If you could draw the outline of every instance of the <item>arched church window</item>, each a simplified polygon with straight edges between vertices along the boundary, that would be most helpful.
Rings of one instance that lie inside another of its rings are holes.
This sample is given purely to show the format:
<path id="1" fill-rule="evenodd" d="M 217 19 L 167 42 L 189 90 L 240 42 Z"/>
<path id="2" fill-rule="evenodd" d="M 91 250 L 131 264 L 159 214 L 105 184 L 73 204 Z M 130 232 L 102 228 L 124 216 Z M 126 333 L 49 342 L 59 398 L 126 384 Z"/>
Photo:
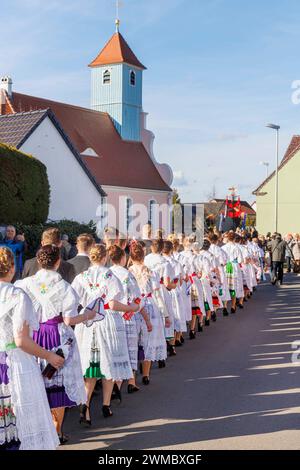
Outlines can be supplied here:
<path id="1" fill-rule="evenodd" d="M 109 70 L 105 70 L 103 74 L 103 82 L 104 86 L 106 84 L 110 84 L 111 82 L 111 74 Z"/>
<path id="2" fill-rule="evenodd" d="M 148 215 L 149 221 L 152 228 L 156 226 L 156 208 L 157 204 L 155 200 L 153 199 L 152 198 L 149 202 Z"/>
<path id="3" fill-rule="evenodd" d="M 132 219 L 133 221 L 132 214 L 132 210 L 133 200 L 129 197 L 126 198 L 125 217 L 125 223 L 127 234 L 128 234 L 130 230 L 130 226 Z"/>
<path id="4" fill-rule="evenodd" d="M 130 84 L 133 86 L 137 85 L 136 84 L 136 73 L 133 71 L 131 71 L 130 74 Z"/>

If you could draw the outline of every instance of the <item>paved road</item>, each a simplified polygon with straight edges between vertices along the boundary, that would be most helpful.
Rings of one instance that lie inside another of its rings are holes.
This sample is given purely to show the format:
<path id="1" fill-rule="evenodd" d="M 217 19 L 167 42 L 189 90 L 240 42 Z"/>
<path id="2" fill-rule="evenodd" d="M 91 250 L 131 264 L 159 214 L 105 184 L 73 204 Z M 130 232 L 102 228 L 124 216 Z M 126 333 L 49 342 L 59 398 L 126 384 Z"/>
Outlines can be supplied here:
<path id="1" fill-rule="evenodd" d="M 219 319 L 194 341 L 187 340 L 177 357 L 168 359 L 167 369 L 153 371 L 150 387 L 142 387 L 138 394 L 129 397 L 125 392 L 122 405 L 113 405 L 114 417 L 108 421 L 101 417 L 100 395 L 94 397 L 92 409 L 93 427 L 89 429 L 79 428 L 77 410 L 71 410 L 67 417 L 64 431 L 72 435 L 70 444 L 63 449 L 221 449 L 300 449 L 300 367 L 292 363 L 292 342 L 300 339 L 300 278 L 290 274 L 287 284 L 279 289 L 267 284 L 260 286 L 253 299 L 237 315 Z"/>

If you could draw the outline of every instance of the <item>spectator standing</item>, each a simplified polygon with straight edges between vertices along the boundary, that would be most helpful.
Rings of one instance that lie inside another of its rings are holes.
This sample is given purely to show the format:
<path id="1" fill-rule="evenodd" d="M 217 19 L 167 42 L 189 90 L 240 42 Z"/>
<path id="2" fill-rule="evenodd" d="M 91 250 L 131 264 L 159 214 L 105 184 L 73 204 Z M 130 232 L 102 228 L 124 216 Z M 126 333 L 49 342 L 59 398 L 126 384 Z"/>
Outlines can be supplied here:
<path id="1" fill-rule="evenodd" d="M 72 246 L 69 242 L 69 237 L 67 234 L 63 234 L 62 237 L 62 241 L 61 256 L 65 261 L 69 260 L 71 258 L 70 255 L 71 250 Z"/>
<path id="2" fill-rule="evenodd" d="M 23 265 L 23 256 L 25 249 L 25 239 L 24 234 L 20 235 L 16 235 L 16 228 L 11 225 L 7 226 L 5 235 L 4 239 L 0 242 L 0 246 L 4 246 L 10 248 L 14 255 L 15 267 L 15 273 L 14 280 L 18 280 L 21 276 Z"/>
<path id="3" fill-rule="evenodd" d="M 283 268 L 285 259 L 286 247 L 286 242 L 282 238 L 280 234 L 276 234 L 273 240 L 269 243 L 269 247 L 272 259 L 272 284 L 275 285 L 278 281 L 282 286 L 283 282 Z"/>
<path id="4" fill-rule="evenodd" d="M 73 276 L 72 283 L 76 276 L 89 269 L 91 263 L 89 257 L 91 249 L 95 243 L 93 236 L 89 234 L 82 234 L 77 237 L 76 249 L 77 247 L 77 255 L 67 262 L 73 266 Z"/>
<path id="5" fill-rule="evenodd" d="M 293 244 L 294 246 L 293 235 L 291 234 L 287 234 L 285 238 L 286 244 L 286 253 L 285 253 L 287 268 L 287 272 L 290 273 L 291 271 L 291 262 L 294 257 L 293 254 Z"/>
<path id="6" fill-rule="evenodd" d="M 294 260 L 294 271 L 298 273 L 299 273 L 300 269 L 300 235 L 299 233 L 295 233 L 297 234 L 294 234 L 294 238 L 292 246 L 292 252 Z"/>
<path id="7" fill-rule="evenodd" d="M 60 233 L 57 228 L 49 228 L 42 233 L 41 247 L 48 245 L 54 245 L 61 249 L 62 243 Z M 61 258 L 57 272 L 62 276 L 62 279 L 70 283 L 71 283 L 74 278 L 74 267 L 70 264 L 62 259 Z M 39 271 L 40 267 L 36 257 L 26 261 L 24 267 L 22 275 L 22 279 L 35 275 Z"/>

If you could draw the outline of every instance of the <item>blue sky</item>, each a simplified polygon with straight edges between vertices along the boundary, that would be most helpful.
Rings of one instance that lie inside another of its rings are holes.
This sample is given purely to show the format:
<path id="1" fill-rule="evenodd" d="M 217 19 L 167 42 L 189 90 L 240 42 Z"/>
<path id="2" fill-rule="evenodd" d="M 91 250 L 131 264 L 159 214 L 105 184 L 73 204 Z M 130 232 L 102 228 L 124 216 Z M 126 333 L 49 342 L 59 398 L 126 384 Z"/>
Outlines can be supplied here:
<path id="1" fill-rule="evenodd" d="M 144 75 L 144 110 L 149 112 L 148 127 L 156 133 L 155 152 L 158 160 L 169 163 L 175 172 L 175 184 L 185 202 L 200 202 L 207 199 L 215 186 L 217 197 L 223 197 L 232 185 L 237 186 L 242 197 L 252 200 L 251 192 L 265 176 L 265 167 L 259 165 L 260 161 L 270 161 L 270 170 L 274 169 L 275 135 L 263 126 L 270 121 L 282 125 L 280 150 L 282 156 L 293 134 L 300 134 L 300 106 L 292 103 L 292 82 L 300 79 L 300 30 L 299 26 L 300 4 L 298 0 L 253 0 L 249 2 L 238 0 L 123 0 L 121 10 L 121 31 L 139 58 L 148 68 Z M 1 20 L 0 75 L 12 75 L 16 91 L 89 107 L 90 89 L 90 72 L 87 66 L 114 32 L 115 0 L 11 0 L 1 5 Z"/>

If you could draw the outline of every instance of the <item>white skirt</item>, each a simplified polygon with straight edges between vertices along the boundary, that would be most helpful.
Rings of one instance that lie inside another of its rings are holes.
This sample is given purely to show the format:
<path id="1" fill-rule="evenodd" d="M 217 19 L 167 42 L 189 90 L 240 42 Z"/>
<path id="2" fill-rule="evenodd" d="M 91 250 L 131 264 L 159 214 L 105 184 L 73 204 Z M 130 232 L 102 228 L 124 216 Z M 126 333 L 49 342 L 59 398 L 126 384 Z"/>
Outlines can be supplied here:
<path id="1" fill-rule="evenodd" d="M 59 443 L 58 437 L 53 423 L 43 380 L 41 374 L 39 366 L 34 357 L 17 348 L 8 352 L 8 372 L 11 390 L 11 395 L 14 412 L 16 416 L 16 423 L 19 439 L 21 442 L 20 450 L 54 450 L 58 447 Z"/>
<path id="2" fill-rule="evenodd" d="M 127 342 L 128 349 L 130 361 L 132 370 L 136 371 L 137 370 L 138 362 L 138 339 L 137 324 L 135 316 L 134 316 L 129 320 L 124 320 L 125 324 L 125 327 Z"/>
<path id="3" fill-rule="evenodd" d="M 171 291 L 171 295 L 173 303 L 173 307 L 175 316 L 175 322 L 174 327 L 177 332 L 187 332 L 185 307 L 181 292 L 180 287 L 177 287 Z"/>
<path id="4" fill-rule="evenodd" d="M 225 267 L 223 266 L 222 265 L 219 269 L 221 280 L 222 287 L 222 291 L 221 300 L 224 302 L 228 301 L 227 302 L 231 301 L 231 297 L 228 285 L 227 278 L 225 272 Z"/>
<path id="5" fill-rule="evenodd" d="M 192 306 L 191 289 L 191 285 L 184 281 L 182 284 L 180 289 L 181 289 L 183 301 L 185 309 L 185 316 L 186 322 L 190 322 L 192 319 Z"/>
<path id="6" fill-rule="evenodd" d="M 97 326 L 96 333 L 100 348 L 100 365 L 101 371 L 107 380 L 119 381 L 133 379 L 133 374 L 129 354 L 126 332 L 124 320 L 121 313 L 107 310 L 106 315 L 103 321 L 97 322 Z"/>
<path id="7" fill-rule="evenodd" d="M 163 321 L 159 311 L 155 303 L 152 298 L 147 298 L 145 301 L 144 307 L 148 315 L 152 325 L 152 330 L 149 334 L 145 322 L 141 316 L 136 318 L 139 319 L 138 326 L 138 331 L 140 339 L 140 343 L 143 348 L 144 352 L 144 357 L 146 361 L 150 361 L 155 362 L 161 360 L 165 360 L 167 357 L 167 352 Z"/>

